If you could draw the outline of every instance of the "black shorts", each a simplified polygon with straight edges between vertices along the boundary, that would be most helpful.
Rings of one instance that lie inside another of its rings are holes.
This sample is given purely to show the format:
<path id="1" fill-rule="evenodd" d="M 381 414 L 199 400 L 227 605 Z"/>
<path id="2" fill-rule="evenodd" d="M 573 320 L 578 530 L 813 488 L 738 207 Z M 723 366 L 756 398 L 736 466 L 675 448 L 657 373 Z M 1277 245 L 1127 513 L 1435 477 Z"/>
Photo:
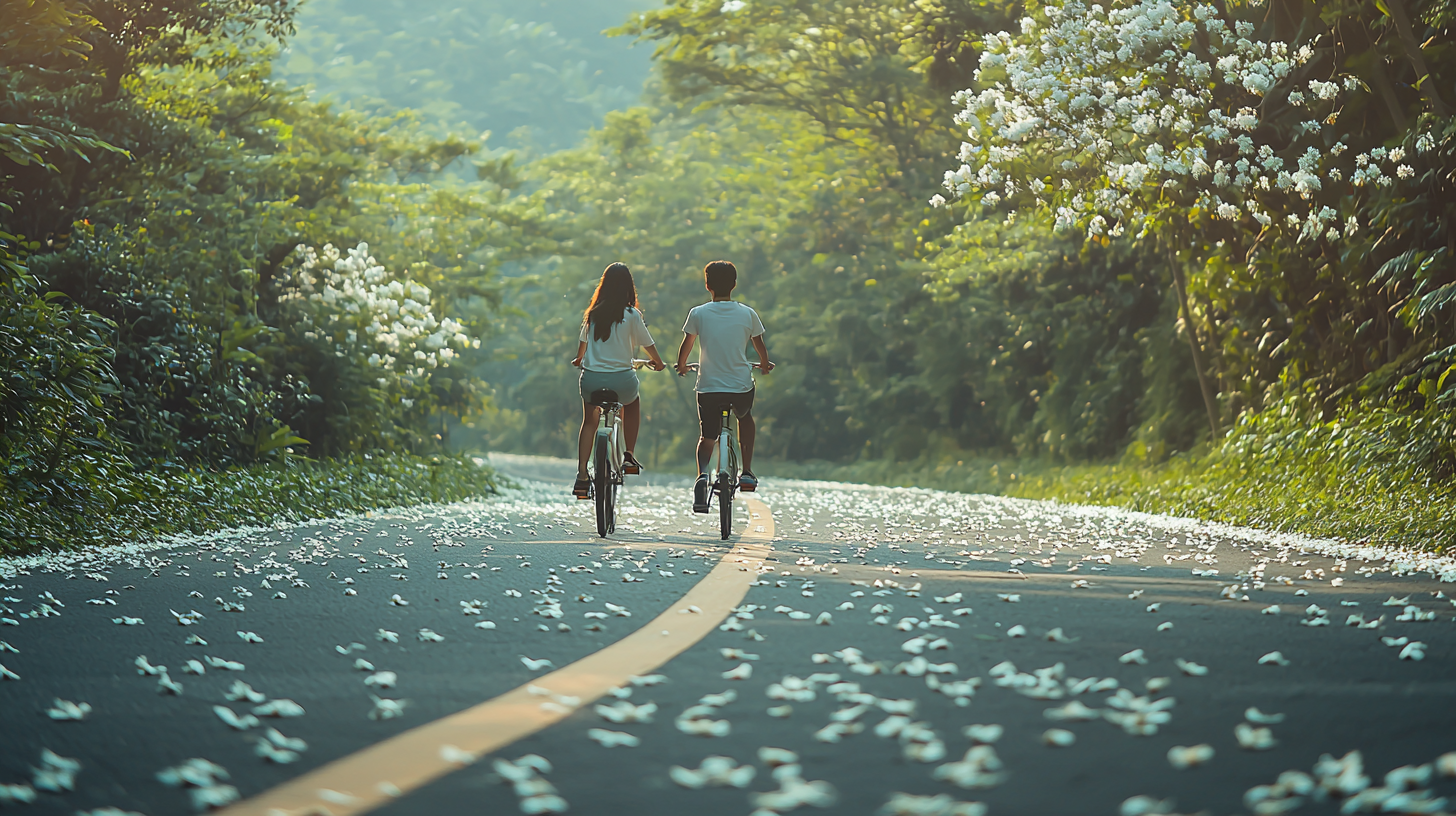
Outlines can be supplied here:
<path id="1" fill-rule="evenodd" d="M 721 431 L 722 412 L 727 407 L 740 419 L 750 415 L 754 400 L 755 390 L 739 393 L 727 392 L 703 392 L 697 394 L 698 409 L 702 439 L 716 439 Z"/>

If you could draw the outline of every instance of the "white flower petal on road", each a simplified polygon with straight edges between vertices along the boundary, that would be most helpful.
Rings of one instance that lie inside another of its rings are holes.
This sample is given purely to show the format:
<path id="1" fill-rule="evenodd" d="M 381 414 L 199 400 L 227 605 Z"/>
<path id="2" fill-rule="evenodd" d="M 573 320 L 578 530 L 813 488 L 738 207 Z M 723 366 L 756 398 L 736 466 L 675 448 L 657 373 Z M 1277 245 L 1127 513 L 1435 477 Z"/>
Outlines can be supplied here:
<path id="1" fill-rule="evenodd" d="M 1019 638 L 1027 636 L 1027 630 L 1025 626 L 1017 624 L 1011 627 L 1006 630 L 1006 636 L 1009 638 Z"/>
<path id="2" fill-rule="evenodd" d="M 454 745 L 440 745 L 439 755 L 442 760 L 450 764 L 463 767 L 473 764 L 478 758 L 476 754 Z"/>
<path id="3" fill-rule="evenodd" d="M 408 606 L 409 602 L 401 597 L 399 594 L 393 594 L 390 599 L 390 604 L 394 606 Z"/>
<path id="4" fill-rule="evenodd" d="M 183 693 L 183 687 L 181 683 L 173 680 L 164 669 L 158 679 L 157 686 L 158 692 L 163 694 L 180 695 Z"/>
<path id="5" fill-rule="evenodd" d="M 1056 627 L 1043 634 L 1046 641 L 1067 644 L 1075 642 L 1080 638 L 1073 638 L 1066 635 L 1061 627 Z"/>
<path id="6" fill-rule="evenodd" d="M 932 775 L 934 779 L 946 781 L 965 789 L 987 789 L 1001 784 L 1005 779 L 1004 765 L 990 744 L 980 744 L 971 747 L 959 761 L 944 764 L 936 768 Z"/>
<path id="7" fill-rule="evenodd" d="M 370 695 L 374 706 L 368 714 L 370 720 L 387 720 L 402 716 L 408 701 L 400 699 L 388 699 Z"/>
<path id="8" fill-rule="evenodd" d="M 1005 602 L 1012 603 L 1016 603 L 1020 601 L 1020 595 L 1012 593 L 1010 594 L 1002 594 L 998 593 L 997 598 Z"/>
<path id="9" fill-rule="evenodd" d="M 1128 664 L 1147 665 L 1148 661 L 1145 655 L 1144 649 L 1139 648 L 1128 652 L 1119 657 L 1118 661 L 1123 664 Z"/>
<path id="10" fill-rule="evenodd" d="M 998 741 L 1004 733 L 1003 726 L 996 724 L 973 724 L 965 726 L 962 730 L 962 734 L 976 743 L 989 745 Z"/>
<path id="11" fill-rule="evenodd" d="M 827 611 L 821 613 L 816 619 L 815 621 L 817 625 L 831 625 L 833 622 L 832 614 Z"/>
<path id="12" fill-rule="evenodd" d="M 1160 624 L 1156 627 L 1156 631 L 1161 632 L 1168 631 L 1175 627 L 1171 621 L 1167 621 Z"/>
<path id="13" fill-rule="evenodd" d="M 497 628 L 495 621 L 484 620 L 474 624 L 474 628 L 484 630 L 492 630 Z"/>
<path id="14" fill-rule="evenodd" d="M 587 737 L 607 748 L 620 747 L 636 747 L 640 745 L 641 741 L 639 737 L 628 733 L 597 728 L 592 728 L 587 731 Z"/>
<path id="15" fill-rule="evenodd" d="M 1239 746 L 1246 750 L 1256 751 L 1269 750 L 1277 744 L 1270 729 L 1266 727 L 1256 727 L 1246 723 L 1239 723 L 1235 728 L 1234 733 Z"/>
<path id="16" fill-rule="evenodd" d="M 140 625 L 144 625 L 144 619 L 137 617 L 124 616 L 112 619 L 112 623 L 119 625 L 133 626 Z"/>
<path id="17" fill-rule="evenodd" d="M 443 642 L 445 638 L 428 628 L 421 628 L 417 634 L 418 640 L 422 642 Z"/>
<path id="18" fill-rule="evenodd" d="M 1098 720 L 1102 718 L 1102 712 L 1098 709 L 1090 708 L 1076 699 L 1058 708 L 1044 709 L 1044 716 L 1047 720 L 1074 722 Z"/>
<path id="19" fill-rule="evenodd" d="M 258 718 L 251 714 L 239 715 L 230 708 L 222 705 L 214 705 L 212 709 L 216 716 L 231 728 L 242 731 L 257 726 L 260 722 Z"/>
<path id="20" fill-rule="evenodd" d="M 785 704 L 779 706 L 769 707 L 766 711 L 769 717 L 780 718 L 785 718 L 791 715 L 793 710 L 791 705 Z"/>
<path id="21" fill-rule="evenodd" d="M 610 722 L 618 724 L 633 723 L 649 723 L 653 721 L 653 716 L 658 709 L 656 704 L 650 702 L 640 706 L 636 706 L 629 702 L 623 700 L 609 705 L 599 704 L 594 709 L 597 714 Z"/>
<path id="22" fill-rule="evenodd" d="M 167 670 L 165 666 L 154 666 L 149 663 L 146 655 L 140 655 L 133 661 L 139 675 L 143 675 L 158 676 Z"/>
<path id="23" fill-rule="evenodd" d="M 244 643 L 263 643 L 264 639 L 253 632 L 249 631 L 237 631 L 236 634 Z"/>
<path id="24" fill-rule="evenodd" d="M 383 629 L 379 629 L 376 633 L 376 639 L 382 642 L 397 643 L 399 642 L 397 633 Z"/>
<path id="25" fill-rule="evenodd" d="M 338 654 L 347 656 L 353 652 L 367 650 L 367 645 L 357 642 L 352 642 L 345 646 L 336 645 L 335 649 Z"/>
<path id="26" fill-rule="evenodd" d="M 184 641 L 184 645 L 199 645 L 204 646 L 208 645 L 206 640 L 195 634 L 187 636 L 189 637 Z"/>
<path id="27" fill-rule="evenodd" d="M 1042 735 L 1042 742 L 1047 745 L 1054 747 L 1068 747 L 1075 743 L 1076 739 L 1076 735 L 1072 732 L 1064 729 L 1054 729 L 1047 729 Z"/>
<path id="28" fill-rule="evenodd" d="M 284 735 L 275 728 L 270 727 L 264 733 L 264 738 L 270 743 L 277 748 L 284 749 L 296 752 L 302 752 L 307 750 L 307 744 L 302 738 L 291 738 Z"/>
<path id="29" fill-rule="evenodd" d="M 46 710 L 47 716 L 54 720 L 61 721 L 81 721 L 93 711 L 92 707 L 86 702 L 77 703 L 55 698 L 52 707 Z"/>
<path id="30" fill-rule="evenodd" d="M 690 769 L 676 765 L 669 768 L 669 778 L 677 784 L 688 789 L 701 789 L 705 787 L 727 787 L 744 788 L 751 783 L 756 774 L 756 768 L 751 765 L 740 765 L 730 757 L 716 756 L 709 756 L 702 761 L 697 769 Z"/>
<path id="31" fill-rule="evenodd" d="M 1174 813 L 1174 799 L 1159 800 L 1145 795 L 1140 795 L 1128 798 L 1120 805 L 1119 816 L 1163 816 Z"/>
<path id="32" fill-rule="evenodd" d="M 31 786 L 37 790 L 58 793 L 75 790 L 75 776 L 82 766 L 78 760 L 59 756 L 46 747 L 41 749 L 41 768 L 32 767 L 33 775 Z"/>
<path id="33" fill-rule="evenodd" d="M 264 739 L 259 739 L 255 745 L 255 754 L 274 764 L 290 764 L 298 760 L 300 756 L 298 752 L 276 746 Z"/>
<path id="34" fill-rule="evenodd" d="M 1277 605 L 1271 605 L 1261 609 L 1261 614 L 1266 615 L 1277 615 L 1281 613 L 1281 608 Z"/>
<path id="35" fill-rule="evenodd" d="M 373 672 L 375 669 L 374 665 L 369 661 L 361 658 L 357 658 L 352 666 L 356 670 Z"/>
<path id="36" fill-rule="evenodd" d="M 1246 720 L 1251 723 L 1261 725 L 1276 724 L 1284 721 L 1285 715 L 1281 713 L 1269 714 L 1262 713 L 1257 707 L 1250 707 L 1245 710 L 1244 715 Z"/>
<path id="37" fill-rule="evenodd" d="M 376 687 L 382 689 L 391 689 L 396 685 L 397 679 L 397 673 L 390 671 L 380 671 L 365 678 L 364 683 L 367 686 Z"/>
<path id="38" fill-rule="evenodd" d="M 968 802 L 953 800 L 948 794 L 926 795 L 914 795 L 896 791 L 878 812 L 884 816 L 986 816 L 988 810 L 985 804 L 978 802 Z"/>
<path id="39" fill-rule="evenodd" d="M 260 717 L 269 717 L 290 718 L 303 716 L 305 712 L 302 706 L 290 699 L 274 699 L 266 703 L 256 706 L 252 710 L 253 714 Z"/>
<path id="40" fill-rule="evenodd" d="M 1178 657 L 1174 662 L 1177 667 L 1185 674 L 1189 676 L 1204 676 L 1208 674 L 1209 670 L 1207 667 Z"/>
<path id="41" fill-rule="evenodd" d="M 753 667 L 751 663 L 743 662 L 733 669 L 721 673 L 722 679 L 735 680 L 746 680 L 751 677 Z"/>
<path id="42" fill-rule="evenodd" d="M 29 804 L 34 802 L 36 798 L 35 790 L 31 786 L 23 784 L 8 784 L 0 783 L 0 805 L 7 804 Z"/>
<path id="43" fill-rule="evenodd" d="M 202 662 L 194 659 L 190 659 L 185 662 L 183 669 L 184 674 L 205 675 L 205 667 Z"/>
<path id="44" fill-rule="evenodd" d="M 1399 654 L 1399 659 L 1404 660 L 1419 661 L 1424 659 L 1425 655 L 1425 644 L 1419 641 L 1412 641 L 1403 648 Z"/>
<path id="45" fill-rule="evenodd" d="M 544 668 L 554 668 L 553 662 L 548 659 L 535 659 L 521 655 L 520 659 L 523 665 L 530 671 L 538 671 Z"/>
<path id="46" fill-rule="evenodd" d="M 211 656 L 204 655 L 204 662 L 210 667 L 230 671 L 241 671 L 245 670 L 245 664 Z"/>
<path id="47" fill-rule="evenodd" d="M 1262 656 L 1258 660 L 1258 665 L 1271 665 L 1286 666 L 1290 665 L 1290 661 L 1284 657 L 1281 651 L 1273 651 Z"/>
<path id="48" fill-rule="evenodd" d="M 1215 754 L 1214 748 L 1206 744 L 1191 746 L 1173 746 L 1167 753 L 1168 761 L 1173 768 L 1183 770 L 1198 766 L 1211 761 Z"/>

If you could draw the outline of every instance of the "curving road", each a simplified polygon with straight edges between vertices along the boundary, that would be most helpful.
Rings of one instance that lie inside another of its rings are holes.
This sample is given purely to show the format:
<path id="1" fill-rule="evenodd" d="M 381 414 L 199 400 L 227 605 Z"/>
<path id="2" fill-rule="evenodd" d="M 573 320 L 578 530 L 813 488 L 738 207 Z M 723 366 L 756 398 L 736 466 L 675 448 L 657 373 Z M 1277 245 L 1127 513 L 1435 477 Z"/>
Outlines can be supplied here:
<path id="1" fill-rule="evenodd" d="M 215 805 L 240 813 L 424 814 L 546 812 L 589 814 L 775 813 L 1038 814 L 1445 812 L 1456 784 L 1456 636 L 1453 561 L 1108 510 L 915 490 L 767 480 L 756 501 L 740 503 L 740 538 L 718 542 L 715 516 L 692 515 L 684 477 L 648 476 L 626 491 L 618 537 L 598 540 L 588 506 L 566 496 L 569 462 L 499 455 L 492 460 L 523 486 L 489 501 L 194 538 L 154 546 L 0 561 L 0 811 L 42 814 L 184 814 Z"/>

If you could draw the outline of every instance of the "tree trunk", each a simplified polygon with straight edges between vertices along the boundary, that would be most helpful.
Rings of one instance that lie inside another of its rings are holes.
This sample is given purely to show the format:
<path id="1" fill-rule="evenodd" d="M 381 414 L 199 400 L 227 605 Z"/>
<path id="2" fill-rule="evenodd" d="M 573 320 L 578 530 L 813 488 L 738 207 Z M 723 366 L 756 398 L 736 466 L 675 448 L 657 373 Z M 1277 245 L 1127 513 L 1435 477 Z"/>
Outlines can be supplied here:
<path id="1" fill-rule="evenodd" d="M 1433 112 L 1439 116 L 1445 117 L 1450 115 L 1450 111 L 1438 90 L 1425 61 L 1420 44 L 1414 33 L 1403 0 L 1386 0 L 1386 7 L 1396 27 L 1399 38 L 1416 73 L 1420 91 L 1426 98 Z"/>
<path id="2" fill-rule="evenodd" d="M 1193 359 L 1195 370 L 1206 409 L 1214 443 L 1222 436 L 1216 396 L 1208 377 L 1202 348 L 1189 307 L 1186 283 L 1181 265 L 1177 262 L 1176 253 L 1170 248 L 1168 252 L 1180 305 L 1181 314 Z"/>

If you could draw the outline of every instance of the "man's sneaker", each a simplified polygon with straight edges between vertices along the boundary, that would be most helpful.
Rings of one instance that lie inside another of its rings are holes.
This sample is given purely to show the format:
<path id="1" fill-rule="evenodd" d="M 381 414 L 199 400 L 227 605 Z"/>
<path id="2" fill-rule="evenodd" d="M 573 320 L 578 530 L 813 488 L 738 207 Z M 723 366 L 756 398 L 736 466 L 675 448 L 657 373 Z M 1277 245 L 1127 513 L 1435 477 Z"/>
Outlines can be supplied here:
<path id="1" fill-rule="evenodd" d="M 707 474 L 700 474 L 694 485 L 694 498 L 693 511 L 696 513 L 701 513 L 705 514 L 709 512 L 709 483 Z"/>
<path id="2" fill-rule="evenodd" d="M 591 499 L 591 483 L 589 479 L 575 479 L 573 490 L 573 495 L 579 500 Z"/>
<path id="3" fill-rule="evenodd" d="M 748 471 L 744 471 L 740 477 L 739 482 L 739 489 L 743 492 L 755 492 L 758 485 L 758 481 L 755 475 Z"/>
<path id="4" fill-rule="evenodd" d="M 635 458 L 631 452 L 624 453 L 623 473 L 629 475 L 636 474 L 640 474 L 642 470 L 642 466 Z"/>

